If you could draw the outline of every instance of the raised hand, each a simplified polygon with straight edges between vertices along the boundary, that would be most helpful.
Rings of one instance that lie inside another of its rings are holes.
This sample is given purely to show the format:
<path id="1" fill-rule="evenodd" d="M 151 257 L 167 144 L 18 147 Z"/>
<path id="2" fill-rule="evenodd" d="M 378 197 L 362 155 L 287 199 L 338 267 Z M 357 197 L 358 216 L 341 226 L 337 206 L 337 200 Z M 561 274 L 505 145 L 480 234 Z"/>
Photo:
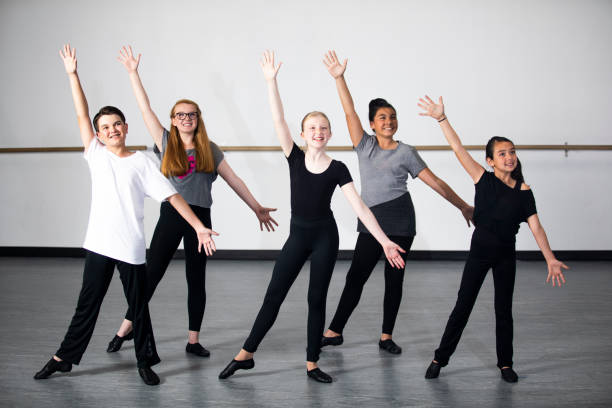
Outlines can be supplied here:
<path id="1" fill-rule="evenodd" d="M 445 117 L 443 101 L 441 95 L 437 105 L 430 97 L 426 95 L 425 99 L 419 98 L 418 106 L 425 111 L 418 114 L 424 116 L 429 116 L 437 120 L 441 120 Z"/>
<path id="2" fill-rule="evenodd" d="M 391 241 L 387 244 L 383 245 L 383 249 L 387 260 L 394 268 L 402 269 L 405 265 L 404 261 L 400 254 L 407 252 L 395 243 Z"/>
<path id="3" fill-rule="evenodd" d="M 569 269 L 569 267 L 556 259 L 555 259 L 547 264 L 548 268 L 548 275 L 546 281 L 547 284 L 550 281 L 553 287 L 555 286 L 555 278 L 556 280 L 556 286 L 560 287 L 566 282 L 563 274 L 561 269 Z"/>
<path id="4" fill-rule="evenodd" d="M 58 52 L 63 61 L 65 69 L 67 74 L 75 73 L 77 69 L 76 50 L 75 48 L 71 48 L 70 44 L 65 44 L 63 48 Z"/>
<path id="5" fill-rule="evenodd" d="M 268 232 L 271 231 L 275 231 L 274 225 L 278 226 L 278 223 L 270 216 L 270 212 L 278 210 L 275 208 L 259 207 L 255 212 L 258 219 L 260 223 L 260 230 L 263 231 L 264 225 Z"/>
<path id="6" fill-rule="evenodd" d="M 275 79 L 280 68 L 282 64 L 282 62 L 279 63 L 278 66 L 275 66 L 274 55 L 274 51 L 266 50 L 263 54 L 262 58 L 260 61 L 260 65 L 262 69 L 264 76 L 267 81 Z"/>
<path id="7" fill-rule="evenodd" d="M 201 252 L 202 246 L 207 256 L 212 256 L 216 248 L 214 242 L 212 238 L 212 234 L 218 236 L 219 234 L 213 230 L 206 228 L 201 229 L 203 230 L 197 231 L 198 243 L 198 252 Z"/>
<path id="8" fill-rule="evenodd" d="M 123 46 L 120 50 L 117 60 L 122 63 L 128 72 L 128 73 L 137 71 L 141 55 L 142 54 L 138 54 L 137 58 L 134 57 L 133 52 L 131 46 Z"/>
<path id="9" fill-rule="evenodd" d="M 342 76 L 346 70 L 348 59 L 345 59 L 341 65 L 335 51 L 331 50 L 326 53 L 323 61 L 327 68 L 330 74 L 335 79 L 336 79 Z"/>

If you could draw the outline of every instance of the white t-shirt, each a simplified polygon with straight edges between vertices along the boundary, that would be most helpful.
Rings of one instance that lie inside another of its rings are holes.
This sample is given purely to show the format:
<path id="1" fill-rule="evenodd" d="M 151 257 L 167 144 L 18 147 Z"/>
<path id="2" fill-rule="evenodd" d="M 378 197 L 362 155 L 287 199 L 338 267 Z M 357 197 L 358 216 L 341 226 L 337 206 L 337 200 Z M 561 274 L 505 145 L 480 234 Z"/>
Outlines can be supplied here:
<path id="1" fill-rule="evenodd" d="M 91 174 L 92 186 L 92 197 L 88 227 L 83 247 L 88 250 L 108 257 L 132 264 L 144 264 L 146 259 L 145 254 L 146 249 L 143 220 L 144 216 L 144 197 L 148 196 L 160 202 L 172 195 L 176 194 L 176 190 L 158 169 L 157 165 L 140 151 L 122 159 L 108 150 L 95 138 L 90 144 L 85 154 Z"/>

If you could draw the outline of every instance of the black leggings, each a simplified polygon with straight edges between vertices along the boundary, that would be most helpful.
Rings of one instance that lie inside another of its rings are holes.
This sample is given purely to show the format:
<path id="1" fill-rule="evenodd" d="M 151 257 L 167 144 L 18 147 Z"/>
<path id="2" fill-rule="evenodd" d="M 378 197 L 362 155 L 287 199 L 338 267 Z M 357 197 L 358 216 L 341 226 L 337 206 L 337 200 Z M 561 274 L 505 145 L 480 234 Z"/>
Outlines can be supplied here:
<path id="1" fill-rule="evenodd" d="M 496 324 L 496 338 L 497 364 L 499 368 L 513 365 L 513 331 L 512 302 L 516 271 L 516 256 L 514 246 L 489 246 L 483 245 L 476 240 L 477 234 L 476 230 L 471 243 L 470 251 L 464 269 L 456 304 L 449 318 L 439 347 L 435 352 L 435 359 L 443 366 L 447 365 L 450 357 L 456 349 L 488 270 L 492 268 L 495 294 L 494 301 Z"/>
<path id="2" fill-rule="evenodd" d="M 290 234 L 276 261 L 270 282 L 263 303 L 255 321 L 252 329 L 243 347 L 246 351 L 254 353 L 268 331 L 275 322 L 281 306 L 289 290 L 309 256 L 311 261 L 308 294 L 307 353 L 307 361 L 314 362 L 318 361 L 320 352 L 320 340 L 324 329 L 326 297 L 337 256 L 339 243 L 337 227 L 333 217 L 315 221 L 307 221 L 292 215 L 290 230 Z"/>
<path id="3" fill-rule="evenodd" d="M 147 258 L 147 300 L 151 299 L 182 239 L 184 240 L 184 247 L 188 296 L 187 300 L 190 331 L 200 331 L 204 313 L 206 300 L 205 281 L 205 274 L 207 257 L 204 251 L 198 252 L 198 239 L 194 230 L 168 202 L 163 202 L 160 207 L 160 216 L 152 238 Z M 193 205 L 189 206 L 207 228 L 211 228 L 210 209 Z M 128 320 L 133 321 L 133 312 L 130 307 L 124 317 Z"/>
<path id="4" fill-rule="evenodd" d="M 329 327 L 333 332 L 342 333 L 345 326 L 352 313 L 359 302 L 364 286 L 382 255 L 383 248 L 370 233 L 359 233 L 351 265 L 346 277 L 346 282 L 335 314 Z M 404 267 L 400 270 L 391 266 L 386 259 L 384 272 L 385 280 L 384 306 L 382 332 L 391 335 L 394 327 L 401 301 L 404 275 Z M 407 252 L 400 255 L 405 261 L 413 241 L 414 237 L 400 236 L 388 236 L 391 240 L 401 246 Z"/>
<path id="5" fill-rule="evenodd" d="M 135 313 L 134 328 L 136 357 L 140 368 L 148 367 L 157 364 L 160 360 L 156 350 L 146 296 L 146 276 L 145 265 L 134 265 L 116 260 L 87 250 L 82 285 L 74 315 L 64 339 L 56 355 L 63 360 L 78 365 L 85 351 L 93 333 L 102 302 L 112 279 L 115 265 L 119 271 L 125 295 L 131 308 Z"/>

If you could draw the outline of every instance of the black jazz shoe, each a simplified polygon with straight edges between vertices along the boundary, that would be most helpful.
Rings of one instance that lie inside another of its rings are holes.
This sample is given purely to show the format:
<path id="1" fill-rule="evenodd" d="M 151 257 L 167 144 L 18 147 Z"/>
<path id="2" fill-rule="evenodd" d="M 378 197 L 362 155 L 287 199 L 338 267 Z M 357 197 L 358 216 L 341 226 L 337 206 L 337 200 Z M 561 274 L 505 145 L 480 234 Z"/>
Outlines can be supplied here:
<path id="1" fill-rule="evenodd" d="M 433 379 L 438 378 L 441 369 L 441 365 L 438 363 L 432 361 L 426 371 L 425 376 L 426 379 Z"/>
<path id="2" fill-rule="evenodd" d="M 210 351 L 206 349 L 199 343 L 192 344 L 188 343 L 186 347 L 186 352 L 189 353 L 194 354 L 201 357 L 209 357 L 210 355 Z"/>
<path id="3" fill-rule="evenodd" d="M 342 344 L 343 344 L 343 337 L 344 336 L 340 335 L 339 336 L 331 337 L 322 336 L 321 341 L 321 347 L 330 346 L 338 346 Z"/>
<path id="4" fill-rule="evenodd" d="M 307 370 L 307 375 L 308 377 L 313 379 L 318 382 L 325 383 L 330 383 L 333 381 L 332 377 L 318 368 L 316 368 L 312 370 Z"/>
<path id="5" fill-rule="evenodd" d="M 501 369 L 501 376 L 503 380 L 510 383 L 514 383 L 518 382 L 518 376 L 516 372 L 510 367 L 505 368 Z"/>
<path id="6" fill-rule="evenodd" d="M 40 371 L 35 374 L 34 379 L 46 379 L 55 372 L 59 371 L 60 372 L 70 372 L 72 368 L 72 364 L 68 362 L 64 361 L 58 361 L 52 358 L 47 362 L 47 363 Z"/>
<path id="7" fill-rule="evenodd" d="M 148 385 L 157 385 L 160 383 L 160 379 L 156 373 L 149 367 L 145 367 L 141 368 L 138 368 L 138 372 L 144 383 Z"/>
<path id="8" fill-rule="evenodd" d="M 236 370 L 243 369 L 247 370 L 252 369 L 255 365 L 254 361 L 251 357 L 251 359 L 239 361 L 234 359 L 231 361 L 219 375 L 219 379 L 225 379 L 234 374 Z"/>
<path id="9" fill-rule="evenodd" d="M 402 348 L 395 343 L 394 343 L 392 339 L 388 339 L 386 340 L 379 340 L 379 348 L 384 350 L 392 354 L 401 354 L 402 352 Z"/>
<path id="10" fill-rule="evenodd" d="M 134 338 L 134 334 L 133 330 L 123 337 L 116 335 L 114 337 L 109 343 L 107 349 L 107 353 L 115 352 L 119 351 L 124 341 L 132 340 Z"/>

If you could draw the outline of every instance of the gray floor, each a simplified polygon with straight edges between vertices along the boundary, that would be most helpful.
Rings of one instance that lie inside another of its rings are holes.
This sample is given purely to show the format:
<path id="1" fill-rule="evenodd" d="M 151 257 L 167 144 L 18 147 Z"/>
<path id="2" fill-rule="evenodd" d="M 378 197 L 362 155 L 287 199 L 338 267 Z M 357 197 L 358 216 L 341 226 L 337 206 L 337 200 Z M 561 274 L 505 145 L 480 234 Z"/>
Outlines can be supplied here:
<path id="1" fill-rule="evenodd" d="M 221 382 L 216 376 L 243 344 L 260 305 L 271 271 L 272 261 L 210 261 L 207 276 L 208 299 L 202 342 L 213 353 L 210 359 L 186 356 L 186 288 L 182 261 L 173 261 L 150 306 L 162 364 L 155 367 L 163 381 L 159 387 L 144 386 L 136 372 L 132 342 L 117 354 L 106 354 L 106 346 L 120 323 L 126 305 L 117 273 L 103 306 L 92 341 L 82 361 L 71 373 L 55 375 L 48 380 L 36 381 L 31 378 L 57 348 L 68 325 L 81 283 L 83 259 L 42 259 L 0 258 L 0 282 L 3 292 L 0 302 L 0 406 L 111 406 L 120 407 L 215 406 L 285 407 L 289 406 L 378 407 L 422 406 L 426 407 L 569 406 L 612 406 L 612 278 L 611 262 L 572 262 L 566 287 L 559 289 L 545 286 L 546 266 L 539 262 L 519 262 L 514 305 L 515 327 L 515 368 L 521 378 L 517 385 L 501 382 L 495 363 L 495 344 L 491 278 L 489 274 L 456 354 L 436 381 L 422 378 L 456 297 L 462 262 L 410 262 L 407 267 L 403 300 L 394 337 L 405 352 L 397 357 L 378 351 L 377 343 L 381 322 L 383 283 L 380 263 L 369 282 L 361 302 L 345 331 L 345 344 L 322 352 L 320 366 L 335 377 L 332 385 L 309 381 L 304 373 L 307 270 L 303 271 L 289 294 L 276 323 L 256 353 L 256 367 Z M 346 260 L 337 265 L 329 292 L 327 320 L 336 308 L 348 266 Z"/>

